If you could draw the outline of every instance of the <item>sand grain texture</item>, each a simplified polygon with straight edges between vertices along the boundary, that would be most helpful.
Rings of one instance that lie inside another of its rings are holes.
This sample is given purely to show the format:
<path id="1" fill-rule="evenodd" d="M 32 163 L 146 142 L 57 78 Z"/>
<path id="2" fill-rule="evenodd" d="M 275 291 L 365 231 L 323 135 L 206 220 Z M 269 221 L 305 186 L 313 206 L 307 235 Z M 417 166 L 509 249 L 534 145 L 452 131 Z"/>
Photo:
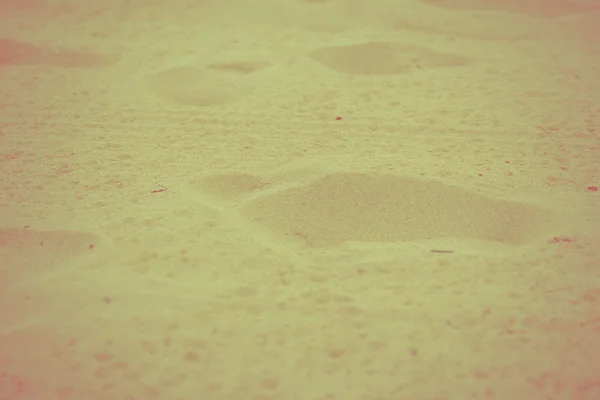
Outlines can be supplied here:
<path id="1" fill-rule="evenodd" d="M 326 400 L 452 400 L 457 399 L 600 400 L 600 334 L 600 191 L 600 79 L 600 14 L 594 1 L 524 1 L 432 0 L 359 2 L 351 0 L 229 1 L 128 1 L 88 2 L 27 0 L 0 2 L 0 400 Z"/>

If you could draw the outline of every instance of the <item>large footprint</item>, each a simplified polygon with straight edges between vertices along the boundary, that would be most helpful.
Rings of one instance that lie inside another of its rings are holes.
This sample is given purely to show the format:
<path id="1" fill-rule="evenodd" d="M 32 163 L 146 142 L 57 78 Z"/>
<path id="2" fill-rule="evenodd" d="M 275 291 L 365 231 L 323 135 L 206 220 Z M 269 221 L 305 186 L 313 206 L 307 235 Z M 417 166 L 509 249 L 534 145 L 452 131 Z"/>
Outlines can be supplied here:
<path id="1" fill-rule="evenodd" d="M 334 172 L 293 187 L 264 181 L 259 177 L 246 174 L 215 175 L 194 180 L 188 188 L 188 194 L 197 201 L 218 210 L 232 222 L 263 238 L 267 242 L 279 238 L 295 238 L 312 248 L 337 245 L 346 242 L 403 242 L 448 237 L 469 238 L 511 245 L 523 245 L 543 236 L 560 216 L 536 205 L 489 198 L 473 192 L 434 181 L 420 180 L 398 176 L 343 172 Z"/>

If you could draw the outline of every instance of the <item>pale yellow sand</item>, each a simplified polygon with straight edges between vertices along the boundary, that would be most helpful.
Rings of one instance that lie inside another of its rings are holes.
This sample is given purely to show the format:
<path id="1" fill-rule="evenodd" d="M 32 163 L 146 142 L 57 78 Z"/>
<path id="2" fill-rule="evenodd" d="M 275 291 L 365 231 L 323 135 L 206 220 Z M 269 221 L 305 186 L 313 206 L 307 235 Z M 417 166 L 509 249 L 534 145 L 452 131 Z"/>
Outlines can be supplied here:
<path id="1" fill-rule="evenodd" d="M 600 184 L 600 17 L 598 2 L 544 0 L 311 1 L 149 0 L 75 1 L 1 0 L 0 11 L 0 400 L 600 400 L 600 193 L 592 189 Z"/>

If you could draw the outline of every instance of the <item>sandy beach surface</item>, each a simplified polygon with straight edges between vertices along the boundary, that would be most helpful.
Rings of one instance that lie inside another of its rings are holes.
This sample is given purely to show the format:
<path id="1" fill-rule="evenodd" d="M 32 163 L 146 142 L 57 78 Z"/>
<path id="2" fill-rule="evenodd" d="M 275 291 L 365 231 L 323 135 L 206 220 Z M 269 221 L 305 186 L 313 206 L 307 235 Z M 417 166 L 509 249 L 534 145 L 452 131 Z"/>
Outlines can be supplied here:
<path id="1" fill-rule="evenodd" d="M 522 0 L 172 0 L 116 1 L 0 0 L 0 400 L 600 400 L 600 5 L 599 1 Z"/>

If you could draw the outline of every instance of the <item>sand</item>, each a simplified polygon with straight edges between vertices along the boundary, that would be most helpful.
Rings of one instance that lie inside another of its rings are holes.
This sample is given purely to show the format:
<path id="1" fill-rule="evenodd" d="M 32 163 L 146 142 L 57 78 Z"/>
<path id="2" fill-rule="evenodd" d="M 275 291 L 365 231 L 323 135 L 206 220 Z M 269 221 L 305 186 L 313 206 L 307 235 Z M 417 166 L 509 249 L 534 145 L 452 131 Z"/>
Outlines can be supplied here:
<path id="1" fill-rule="evenodd" d="M 2 0 L 0 8 L 0 400 L 550 400 L 600 400 L 600 68 L 600 4 L 594 1 L 406 0 L 300 0 L 244 2 L 240 0 L 104 1 Z"/>

